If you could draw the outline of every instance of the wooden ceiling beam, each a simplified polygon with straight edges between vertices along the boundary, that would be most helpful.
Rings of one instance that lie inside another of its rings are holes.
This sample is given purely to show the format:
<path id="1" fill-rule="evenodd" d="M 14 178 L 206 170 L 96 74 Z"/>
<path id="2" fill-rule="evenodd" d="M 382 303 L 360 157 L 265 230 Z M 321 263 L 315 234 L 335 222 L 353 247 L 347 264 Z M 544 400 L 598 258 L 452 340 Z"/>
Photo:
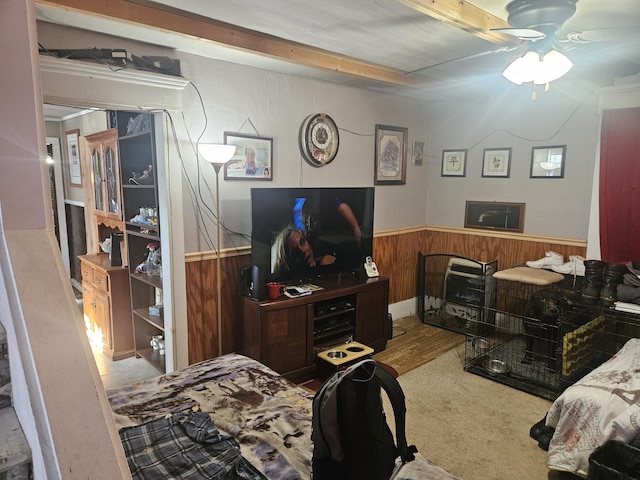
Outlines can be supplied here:
<path id="1" fill-rule="evenodd" d="M 470 33 L 489 42 L 497 44 L 503 44 L 506 42 L 512 42 L 513 38 L 490 30 L 500 28 L 509 28 L 510 26 L 506 21 L 464 0 L 397 0 L 397 1 L 437 20 L 441 21 Z"/>
<path id="2" fill-rule="evenodd" d="M 405 86 L 417 85 L 414 79 L 405 77 L 401 71 L 380 66 L 305 45 L 222 22 L 172 7 L 146 0 L 35 0 L 36 4 L 143 26 L 217 44 L 223 46 L 262 55 L 300 65 L 348 75 L 385 84 Z"/>

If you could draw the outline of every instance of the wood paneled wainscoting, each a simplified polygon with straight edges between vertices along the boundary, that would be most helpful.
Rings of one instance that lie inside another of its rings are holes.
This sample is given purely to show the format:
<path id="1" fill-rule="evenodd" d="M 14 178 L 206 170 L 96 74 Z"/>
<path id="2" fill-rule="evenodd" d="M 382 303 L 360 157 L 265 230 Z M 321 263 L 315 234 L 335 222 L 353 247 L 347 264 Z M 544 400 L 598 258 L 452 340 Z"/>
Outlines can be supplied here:
<path id="1" fill-rule="evenodd" d="M 521 234 L 449 227 L 420 226 L 415 227 L 375 233 L 373 255 L 379 271 L 390 279 L 389 302 L 394 303 L 416 297 L 418 269 L 418 254 L 446 253 L 486 261 L 498 260 L 498 268 L 503 269 L 523 264 L 528 260 L 540 259 L 549 250 L 558 252 L 568 260 L 569 255 L 586 255 L 586 240 L 547 237 Z M 239 274 L 241 267 L 251 264 L 250 248 L 245 247 L 233 250 L 222 251 L 221 267 L 223 327 L 223 352 L 217 352 L 216 291 L 216 252 L 199 252 L 186 255 L 187 303 L 189 358 L 190 364 L 236 350 L 237 344 L 237 327 L 241 312 Z"/>

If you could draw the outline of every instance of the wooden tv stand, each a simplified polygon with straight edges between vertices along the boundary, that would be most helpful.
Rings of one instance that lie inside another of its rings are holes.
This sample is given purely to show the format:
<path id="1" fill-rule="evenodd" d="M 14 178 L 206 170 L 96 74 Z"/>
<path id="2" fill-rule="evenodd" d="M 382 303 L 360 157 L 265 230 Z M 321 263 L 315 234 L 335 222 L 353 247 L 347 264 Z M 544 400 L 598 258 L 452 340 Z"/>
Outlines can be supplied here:
<path id="1" fill-rule="evenodd" d="M 377 352 L 385 350 L 388 336 L 388 313 L 389 279 L 385 277 L 358 279 L 351 275 L 345 274 L 315 279 L 308 282 L 324 288 L 309 295 L 291 299 L 283 295 L 276 300 L 256 301 L 243 296 L 243 313 L 240 328 L 240 352 L 263 363 L 295 382 L 300 382 L 312 378 L 316 370 L 316 352 L 321 346 L 335 344 L 351 334 L 354 340 L 369 346 Z"/>

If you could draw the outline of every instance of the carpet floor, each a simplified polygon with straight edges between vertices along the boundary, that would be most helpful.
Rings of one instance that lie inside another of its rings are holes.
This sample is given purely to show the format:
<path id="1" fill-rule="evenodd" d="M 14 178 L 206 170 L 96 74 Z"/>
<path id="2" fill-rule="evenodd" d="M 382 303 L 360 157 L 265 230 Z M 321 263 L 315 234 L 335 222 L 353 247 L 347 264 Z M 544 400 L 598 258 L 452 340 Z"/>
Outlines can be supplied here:
<path id="1" fill-rule="evenodd" d="M 465 480 L 542 480 L 555 477 L 549 476 L 546 464 L 546 454 L 529 435 L 529 428 L 543 417 L 552 402 L 467 372 L 463 370 L 464 357 L 463 346 L 459 346 L 438 357 L 434 360 L 404 374 L 398 378 L 405 394 L 407 410 L 407 442 L 415 445 L 423 456 Z M 387 404 L 384 412 L 392 412 L 391 407 Z M 389 424 L 393 426 L 393 419 L 389 418 Z"/>

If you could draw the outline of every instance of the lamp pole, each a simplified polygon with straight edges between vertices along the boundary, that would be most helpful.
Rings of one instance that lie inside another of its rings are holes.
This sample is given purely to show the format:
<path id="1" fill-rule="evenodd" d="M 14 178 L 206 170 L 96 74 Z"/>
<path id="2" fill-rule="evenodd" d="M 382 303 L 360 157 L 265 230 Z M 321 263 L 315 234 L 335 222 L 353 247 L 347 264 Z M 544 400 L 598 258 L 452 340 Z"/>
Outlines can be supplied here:
<path id="1" fill-rule="evenodd" d="M 226 162 L 232 158 L 236 151 L 236 147 L 232 145 L 208 144 L 198 144 L 197 150 L 201 156 L 213 166 L 216 176 L 216 208 L 217 242 L 216 247 L 217 259 L 216 270 L 217 308 L 217 319 L 218 356 L 222 355 L 223 340 L 222 339 L 222 300 L 221 277 L 221 233 L 219 179 L 219 173 L 221 168 Z"/>
<path id="2" fill-rule="evenodd" d="M 216 245 L 217 255 L 217 267 L 216 265 L 217 273 L 216 281 L 217 293 L 217 308 L 218 352 L 218 356 L 222 356 L 222 348 L 223 344 L 222 337 L 222 309 L 221 286 L 221 236 L 220 213 L 219 179 L 219 174 L 222 164 L 218 163 L 214 163 L 213 165 L 216 175 L 216 193 L 217 235 L 217 241 Z"/>

